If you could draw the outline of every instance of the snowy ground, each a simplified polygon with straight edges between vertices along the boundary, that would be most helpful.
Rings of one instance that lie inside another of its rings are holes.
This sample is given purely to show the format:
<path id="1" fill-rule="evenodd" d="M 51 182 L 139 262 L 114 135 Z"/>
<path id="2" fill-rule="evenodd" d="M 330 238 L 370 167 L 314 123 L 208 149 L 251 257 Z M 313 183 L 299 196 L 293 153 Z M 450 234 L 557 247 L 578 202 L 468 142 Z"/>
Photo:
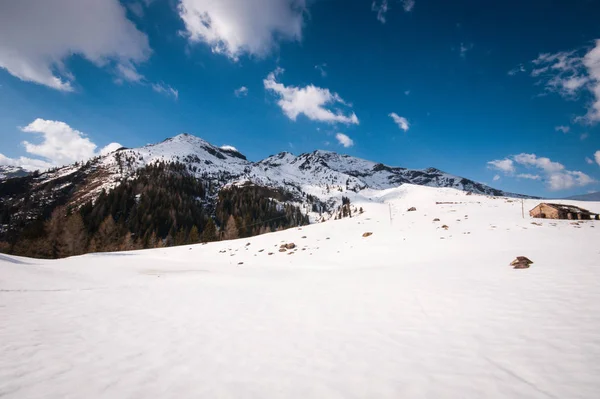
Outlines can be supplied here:
<path id="1" fill-rule="evenodd" d="M 237 241 L 126 253 L 89 255 L 56 261 L 43 261 L 0 255 L 0 398 L 146 398 L 150 397 L 269 398 L 598 398 L 600 385 L 600 222 L 541 221 L 529 219 L 526 212 L 538 202 L 525 200 L 526 219 L 521 218 L 521 201 L 470 195 L 459 191 L 406 185 L 398 189 L 368 193 L 372 200 L 355 198 L 353 203 L 366 209 L 364 215 Z M 514 270 L 507 264 L 518 255 L 525 255 L 535 262 L 529 270 Z M 295 242 L 297 251 L 278 252 L 281 242 Z M 587 203 L 581 206 L 600 212 L 600 203 Z M 418 211 L 405 212 L 413 205 Z"/>

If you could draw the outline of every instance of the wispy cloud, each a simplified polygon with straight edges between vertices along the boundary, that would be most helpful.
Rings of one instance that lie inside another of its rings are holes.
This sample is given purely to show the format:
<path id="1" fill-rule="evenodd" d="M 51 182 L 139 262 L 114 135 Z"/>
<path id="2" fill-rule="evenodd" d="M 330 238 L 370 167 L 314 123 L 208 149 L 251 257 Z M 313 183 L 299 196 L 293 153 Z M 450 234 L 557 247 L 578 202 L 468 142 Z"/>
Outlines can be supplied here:
<path id="1" fill-rule="evenodd" d="M 405 117 L 401 116 L 400 116 L 394 112 L 393 112 L 388 115 L 388 116 L 392 118 L 393 122 L 397 124 L 399 128 L 405 132 L 409 130 L 410 126 L 409 122 Z"/>
<path id="2" fill-rule="evenodd" d="M 386 22 L 386 14 L 388 10 L 388 0 L 374 0 L 371 7 L 372 11 L 376 12 L 377 14 L 377 20 L 383 24 L 387 23 Z"/>
<path id="3" fill-rule="evenodd" d="M 565 134 L 569 133 L 570 129 L 570 127 L 568 126 L 564 126 L 560 125 L 562 126 L 557 126 L 555 127 L 555 131 L 559 131 Z"/>
<path id="4" fill-rule="evenodd" d="M 468 52 L 474 48 L 474 45 L 471 43 L 463 43 L 461 42 L 459 50 L 460 55 L 462 58 L 466 58 L 467 52 Z"/>
<path id="5" fill-rule="evenodd" d="M 591 95 L 593 99 L 588 107 L 586 114 L 579 116 L 574 120 L 587 124 L 595 124 L 600 122 L 600 39 L 597 39 L 592 47 L 554 53 L 543 53 L 532 61 L 532 70 L 530 75 L 537 79 L 537 84 L 542 85 L 547 93 L 556 93 L 568 100 L 578 99 L 580 95 L 586 93 Z"/>
<path id="6" fill-rule="evenodd" d="M 158 93 L 173 97 L 173 98 L 177 100 L 179 95 L 179 94 L 178 90 L 177 90 L 172 87 L 161 82 L 162 83 L 152 83 L 151 86 L 154 91 Z"/>
<path id="7" fill-rule="evenodd" d="M 354 141 L 348 136 L 345 134 L 341 133 L 337 133 L 335 137 L 342 146 L 346 148 L 352 147 L 354 145 Z"/>
<path id="8" fill-rule="evenodd" d="M 234 91 L 234 95 L 239 98 L 247 96 L 248 92 L 249 91 L 247 87 L 243 86 L 241 86 L 241 87 L 235 90 Z"/>
<path id="9" fill-rule="evenodd" d="M 508 75 L 510 76 L 514 76 L 518 74 L 518 73 L 522 73 L 526 72 L 525 66 L 523 64 L 519 64 L 518 66 L 508 71 Z"/>
<path id="10" fill-rule="evenodd" d="M 327 72 L 325 69 L 327 66 L 327 64 L 325 63 L 319 65 L 315 65 L 315 69 L 320 73 L 322 77 L 326 77 L 327 76 Z"/>
<path id="11" fill-rule="evenodd" d="M 402 3 L 403 8 L 405 12 L 411 12 L 413 9 L 415 5 L 415 0 L 403 0 Z"/>

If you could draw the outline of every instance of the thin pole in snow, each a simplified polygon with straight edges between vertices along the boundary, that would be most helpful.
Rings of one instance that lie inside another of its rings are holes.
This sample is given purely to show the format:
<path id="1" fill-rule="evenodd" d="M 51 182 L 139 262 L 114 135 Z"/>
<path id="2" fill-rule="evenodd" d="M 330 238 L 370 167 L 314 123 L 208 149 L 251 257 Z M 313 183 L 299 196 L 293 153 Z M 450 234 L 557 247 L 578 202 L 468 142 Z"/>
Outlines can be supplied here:
<path id="1" fill-rule="evenodd" d="M 392 224 L 392 213 L 391 204 L 388 203 L 389 208 L 390 224 L 391 226 Z"/>
<path id="2" fill-rule="evenodd" d="M 524 198 L 522 198 L 522 217 L 524 220 Z"/>

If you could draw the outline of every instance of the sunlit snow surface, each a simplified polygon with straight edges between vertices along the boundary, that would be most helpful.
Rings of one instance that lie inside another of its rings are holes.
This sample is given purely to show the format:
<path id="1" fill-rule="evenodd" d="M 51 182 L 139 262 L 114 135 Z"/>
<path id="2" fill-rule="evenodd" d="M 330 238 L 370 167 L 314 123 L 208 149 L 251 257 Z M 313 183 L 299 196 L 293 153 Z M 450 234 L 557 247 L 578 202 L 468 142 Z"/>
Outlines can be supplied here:
<path id="1" fill-rule="evenodd" d="M 96 254 L 55 261 L 44 261 L 0 255 L 0 398 L 533 398 L 599 398 L 600 390 L 600 222 L 532 220 L 526 214 L 538 202 L 525 200 L 525 219 L 521 217 L 521 201 L 466 194 L 455 190 L 406 185 L 383 191 L 365 190 L 351 200 L 366 211 L 361 215 L 242 240 L 126 253 Z M 519 254 L 534 260 L 530 269 L 516 270 L 507 265 Z M 295 242 L 297 251 L 278 252 L 281 242 Z M 578 203 L 598 213 L 600 203 Z"/>

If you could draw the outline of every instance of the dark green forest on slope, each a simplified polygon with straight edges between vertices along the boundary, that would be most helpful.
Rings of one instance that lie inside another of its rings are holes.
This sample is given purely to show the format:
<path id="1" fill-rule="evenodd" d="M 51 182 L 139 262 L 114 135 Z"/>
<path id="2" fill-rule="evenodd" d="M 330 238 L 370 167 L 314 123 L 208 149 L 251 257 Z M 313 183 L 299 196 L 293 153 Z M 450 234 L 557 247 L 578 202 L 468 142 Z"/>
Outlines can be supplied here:
<path id="1" fill-rule="evenodd" d="M 110 191 L 104 191 L 93 201 L 88 202 L 77 208 L 69 207 L 69 192 L 49 205 L 28 202 L 31 177 L 11 179 L 0 183 L 0 252 L 40 258 L 59 258 L 91 252 L 115 251 L 181 245 L 247 237 L 309 223 L 308 217 L 297 207 L 282 202 L 291 199 L 284 191 L 251 185 L 227 187 L 216 192 L 213 181 L 196 178 L 182 163 L 157 163 L 138 170 L 132 179 L 126 180 Z M 35 218 L 22 217 L 24 213 L 36 206 L 41 208 Z"/>

